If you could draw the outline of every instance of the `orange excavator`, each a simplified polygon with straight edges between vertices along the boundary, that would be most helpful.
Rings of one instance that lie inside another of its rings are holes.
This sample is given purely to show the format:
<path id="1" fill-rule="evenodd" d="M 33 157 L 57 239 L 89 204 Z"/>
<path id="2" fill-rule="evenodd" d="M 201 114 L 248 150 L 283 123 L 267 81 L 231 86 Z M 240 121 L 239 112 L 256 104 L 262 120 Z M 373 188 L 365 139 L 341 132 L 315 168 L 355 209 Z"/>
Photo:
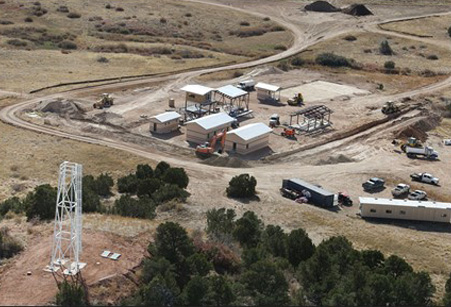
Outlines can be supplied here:
<path id="1" fill-rule="evenodd" d="M 200 157 L 205 158 L 209 157 L 215 152 L 216 146 L 217 141 L 220 140 L 221 148 L 220 152 L 221 154 L 224 149 L 227 130 L 225 128 L 222 132 L 215 135 L 211 138 L 210 142 L 206 142 L 205 144 L 199 145 L 196 148 L 196 155 Z"/>
<path id="2" fill-rule="evenodd" d="M 281 135 L 287 138 L 295 138 L 296 136 L 296 132 L 294 128 L 284 128 L 282 132 L 281 131 Z"/>

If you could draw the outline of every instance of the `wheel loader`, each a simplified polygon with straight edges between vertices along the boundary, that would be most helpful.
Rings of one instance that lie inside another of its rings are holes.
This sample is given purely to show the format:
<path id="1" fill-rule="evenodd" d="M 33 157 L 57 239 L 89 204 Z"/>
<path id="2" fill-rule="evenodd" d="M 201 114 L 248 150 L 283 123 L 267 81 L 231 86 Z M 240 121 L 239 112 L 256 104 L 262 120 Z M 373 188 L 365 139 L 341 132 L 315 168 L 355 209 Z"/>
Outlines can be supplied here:
<path id="1" fill-rule="evenodd" d="M 400 111 L 400 107 L 393 101 L 387 101 L 384 106 L 383 106 L 381 110 L 383 114 L 387 115 L 392 114 L 399 113 Z"/>
<path id="2" fill-rule="evenodd" d="M 287 100 L 288 105 L 293 106 L 299 106 L 303 104 L 303 97 L 301 93 L 298 93 L 294 95 L 293 98 Z"/>
<path id="3" fill-rule="evenodd" d="M 407 140 L 407 141 L 401 143 L 400 147 L 403 152 L 406 152 L 406 148 L 408 147 L 419 148 L 423 147 L 422 142 L 417 139 L 414 137 L 409 137 Z"/>
<path id="4" fill-rule="evenodd" d="M 109 107 L 113 105 L 114 99 L 110 94 L 106 93 L 104 93 L 100 99 L 96 102 L 93 104 L 93 108 L 103 109 L 105 107 Z"/>

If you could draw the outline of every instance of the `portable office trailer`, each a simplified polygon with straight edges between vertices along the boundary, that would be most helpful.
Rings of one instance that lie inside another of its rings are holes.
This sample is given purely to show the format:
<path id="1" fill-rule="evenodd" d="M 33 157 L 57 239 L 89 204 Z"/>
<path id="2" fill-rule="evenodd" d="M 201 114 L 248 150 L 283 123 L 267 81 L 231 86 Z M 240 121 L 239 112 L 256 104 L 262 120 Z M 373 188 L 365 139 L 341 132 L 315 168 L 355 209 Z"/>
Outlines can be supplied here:
<path id="1" fill-rule="evenodd" d="M 295 179 L 283 180 L 283 186 L 281 187 L 293 190 L 301 194 L 303 190 L 309 191 L 310 195 L 309 202 L 320 207 L 329 208 L 334 206 L 335 195 L 332 193 L 322 188 L 309 183 L 300 179 L 294 178 Z"/>
<path id="2" fill-rule="evenodd" d="M 208 141 L 216 134 L 221 132 L 225 129 L 227 130 L 235 120 L 235 119 L 231 117 L 225 113 L 221 112 L 216 114 L 209 115 L 198 119 L 187 122 L 186 127 L 186 140 L 193 143 L 197 144 L 201 144 Z"/>
<path id="3" fill-rule="evenodd" d="M 268 146 L 269 144 L 269 136 L 272 131 L 272 129 L 262 123 L 253 123 L 241 127 L 231 131 L 227 135 L 225 145 L 225 151 L 232 151 L 241 154 L 247 154 L 259 150 Z"/>
<path id="4" fill-rule="evenodd" d="M 154 133 L 160 134 L 169 133 L 178 129 L 178 125 L 181 115 L 176 112 L 166 112 L 161 114 L 154 116 L 150 118 L 150 131 Z"/>
<path id="5" fill-rule="evenodd" d="M 281 88 L 278 86 L 268 84 L 259 82 L 255 86 L 255 88 L 257 92 L 257 98 L 258 100 L 263 102 L 267 101 L 271 102 L 276 101 L 280 101 L 280 94 Z"/>
<path id="6" fill-rule="evenodd" d="M 450 223 L 451 219 L 451 203 L 446 203 L 427 201 L 420 201 L 397 199 L 387 199 L 377 198 L 359 197 L 360 207 L 360 215 L 365 218 L 374 218 L 397 219 L 422 221 L 439 222 L 443 222 Z"/>

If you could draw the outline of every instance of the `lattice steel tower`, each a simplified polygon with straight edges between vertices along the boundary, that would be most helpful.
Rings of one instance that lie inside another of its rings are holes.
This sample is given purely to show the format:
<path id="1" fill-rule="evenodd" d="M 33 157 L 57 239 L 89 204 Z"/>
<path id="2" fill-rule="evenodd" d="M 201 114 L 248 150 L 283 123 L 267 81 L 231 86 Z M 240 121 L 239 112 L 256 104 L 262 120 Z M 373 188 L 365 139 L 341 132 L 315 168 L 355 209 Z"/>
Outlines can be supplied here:
<path id="1" fill-rule="evenodd" d="M 69 275 L 75 275 L 87 264 L 79 262 L 79 257 L 82 250 L 82 165 L 75 163 L 65 161 L 60 165 L 59 174 L 54 231 L 52 253 L 50 264 L 46 267 L 46 271 L 55 272 L 61 268 L 64 269 L 63 273 Z"/>

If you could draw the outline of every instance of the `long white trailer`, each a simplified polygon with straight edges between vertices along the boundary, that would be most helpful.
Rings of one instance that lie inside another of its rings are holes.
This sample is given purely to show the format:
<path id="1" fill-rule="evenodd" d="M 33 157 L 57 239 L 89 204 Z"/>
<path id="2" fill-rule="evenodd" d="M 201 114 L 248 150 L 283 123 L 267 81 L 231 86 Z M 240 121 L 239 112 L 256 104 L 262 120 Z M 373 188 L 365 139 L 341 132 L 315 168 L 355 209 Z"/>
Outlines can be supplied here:
<path id="1" fill-rule="evenodd" d="M 360 207 L 360 215 L 364 218 L 374 218 L 397 219 L 423 221 L 440 222 L 451 223 L 451 203 L 447 203 L 428 201 L 421 201 L 397 199 L 387 199 L 379 198 L 359 197 Z"/>

